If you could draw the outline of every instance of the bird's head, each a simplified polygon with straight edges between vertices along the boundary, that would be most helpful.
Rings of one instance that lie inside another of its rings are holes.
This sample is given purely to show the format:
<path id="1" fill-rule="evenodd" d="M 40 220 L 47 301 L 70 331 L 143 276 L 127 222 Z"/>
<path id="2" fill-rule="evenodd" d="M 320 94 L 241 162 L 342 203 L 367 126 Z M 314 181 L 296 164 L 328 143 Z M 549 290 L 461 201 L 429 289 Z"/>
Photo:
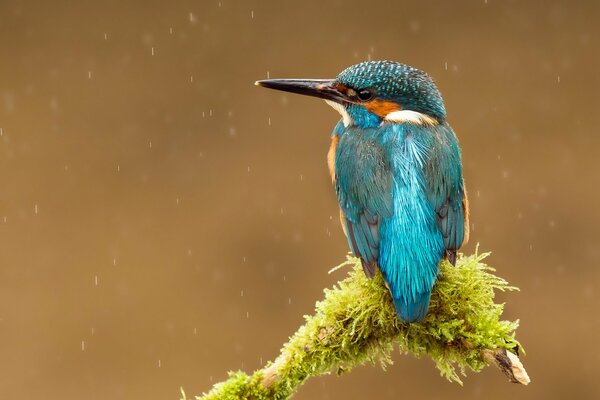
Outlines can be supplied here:
<path id="1" fill-rule="evenodd" d="M 257 81 L 256 85 L 268 88 L 323 98 L 342 115 L 345 126 L 356 125 L 362 127 L 375 127 L 386 121 L 400 123 L 411 123 L 423 125 L 436 125 L 444 122 L 446 114 L 444 104 L 440 93 L 432 79 L 425 72 L 400 63 L 388 61 L 372 61 L 354 65 L 341 72 L 335 79 L 323 80 L 291 79 L 277 79 Z"/>

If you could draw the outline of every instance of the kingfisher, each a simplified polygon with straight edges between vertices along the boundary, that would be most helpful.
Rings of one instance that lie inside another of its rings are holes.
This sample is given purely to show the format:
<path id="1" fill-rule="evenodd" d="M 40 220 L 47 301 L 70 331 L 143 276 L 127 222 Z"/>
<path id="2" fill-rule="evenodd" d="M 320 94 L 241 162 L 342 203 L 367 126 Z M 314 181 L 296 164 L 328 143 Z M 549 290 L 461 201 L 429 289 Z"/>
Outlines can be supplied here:
<path id="1" fill-rule="evenodd" d="M 432 289 L 437 279 L 440 262 L 444 259 L 455 265 L 458 250 L 468 239 L 469 230 L 467 194 L 462 172 L 461 153 L 457 137 L 447 121 L 443 99 L 432 78 L 425 71 L 394 61 L 369 61 L 350 66 L 333 79 L 273 79 L 256 81 L 256 86 L 322 98 L 342 116 L 333 129 L 327 162 L 339 203 L 341 224 L 352 253 L 360 259 L 365 275 L 371 279 L 380 270 L 391 296 L 399 320 L 410 323 L 422 320 L 427 315 Z"/>

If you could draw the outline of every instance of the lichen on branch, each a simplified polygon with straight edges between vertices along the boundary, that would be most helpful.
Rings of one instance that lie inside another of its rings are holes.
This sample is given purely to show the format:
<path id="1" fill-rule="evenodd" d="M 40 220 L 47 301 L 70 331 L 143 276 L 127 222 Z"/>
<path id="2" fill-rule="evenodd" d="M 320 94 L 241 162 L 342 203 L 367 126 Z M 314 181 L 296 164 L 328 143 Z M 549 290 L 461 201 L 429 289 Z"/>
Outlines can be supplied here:
<path id="1" fill-rule="evenodd" d="M 490 253 L 476 254 L 469 256 L 460 256 L 455 267 L 444 261 L 440 264 L 440 275 L 432 294 L 429 312 L 423 322 L 410 324 L 399 322 L 390 296 L 379 273 L 374 279 L 366 279 L 358 259 L 349 256 L 346 261 L 335 269 L 351 266 L 348 276 L 333 287 L 324 291 L 324 300 L 317 302 L 314 316 L 305 316 L 305 322 L 283 347 L 277 359 L 249 376 L 240 371 L 229 373 L 229 379 L 214 386 L 211 391 L 195 398 L 199 400 L 276 399 L 288 399 L 308 378 L 333 372 L 340 374 L 365 363 L 380 364 L 383 368 L 392 363 L 391 354 L 396 345 L 402 353 L 410 353 L 418 357 L 428 355 L 444 378 L 462 384 L 461 378 L 469 370 L 477 372 L 489 364 L 496 364 L 514 383 L 529 384 L 529 378 L 518 357 L 521 347 L 515 337 L 518 321 L 501 320 L 503 305 L 494 302 L 496 291 L 517 290 L 495 274 L 483 261 Z"/>

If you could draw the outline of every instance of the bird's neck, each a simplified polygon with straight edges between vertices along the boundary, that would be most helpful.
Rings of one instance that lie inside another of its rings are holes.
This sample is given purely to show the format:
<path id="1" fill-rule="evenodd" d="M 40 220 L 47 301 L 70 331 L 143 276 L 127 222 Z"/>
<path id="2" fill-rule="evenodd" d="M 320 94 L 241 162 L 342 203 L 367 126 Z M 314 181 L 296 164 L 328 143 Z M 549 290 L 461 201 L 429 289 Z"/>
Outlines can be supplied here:
<path id="1" fill-rule="evenodd" d="M 345 106 L 335 102 L 326 100 L 327 103 L 342 115 L 342 122 L 344 127 L 353 126 L 365 129 L 374 128 L 381 126 L 383 122 L 396 123 L 400 124 L 405 123 L 413 124 L 423 126 L 434 126 L 440 123 L 438 120 L 431 116 L 418 112 L 410 110 L 395 110 L 388 113 L 383 116 L 372 112 L 367 108 L 361 105 L 351 104 Z"/>
<path id="2" fill-rule="evenodd" d="M 346 107 L 346 110 L 349 115 L 351 120 L 353 124 L 361 128 L 374 128 L 380 125 L 383 121 L 381 117 L 371 112 L 366 108 L 360 105 L 351 104 Z"/>

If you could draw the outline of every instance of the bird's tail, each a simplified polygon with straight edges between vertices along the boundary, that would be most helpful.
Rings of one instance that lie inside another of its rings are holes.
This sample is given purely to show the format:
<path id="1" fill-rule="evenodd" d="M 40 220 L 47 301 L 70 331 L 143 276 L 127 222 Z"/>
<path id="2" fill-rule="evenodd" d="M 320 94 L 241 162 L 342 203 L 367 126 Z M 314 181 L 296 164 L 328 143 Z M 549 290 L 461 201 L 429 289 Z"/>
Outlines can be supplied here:
<path id="1" fill-rule="evenodd" d="M 431 291 L 420 293 L 416 293 L 415 296 L 411 296 L 405 297 L 406 296 L 393 297 L 394 306 L 400 320 L 408 322 L 418 322 L 424 318 L 428 311 Z"/>

